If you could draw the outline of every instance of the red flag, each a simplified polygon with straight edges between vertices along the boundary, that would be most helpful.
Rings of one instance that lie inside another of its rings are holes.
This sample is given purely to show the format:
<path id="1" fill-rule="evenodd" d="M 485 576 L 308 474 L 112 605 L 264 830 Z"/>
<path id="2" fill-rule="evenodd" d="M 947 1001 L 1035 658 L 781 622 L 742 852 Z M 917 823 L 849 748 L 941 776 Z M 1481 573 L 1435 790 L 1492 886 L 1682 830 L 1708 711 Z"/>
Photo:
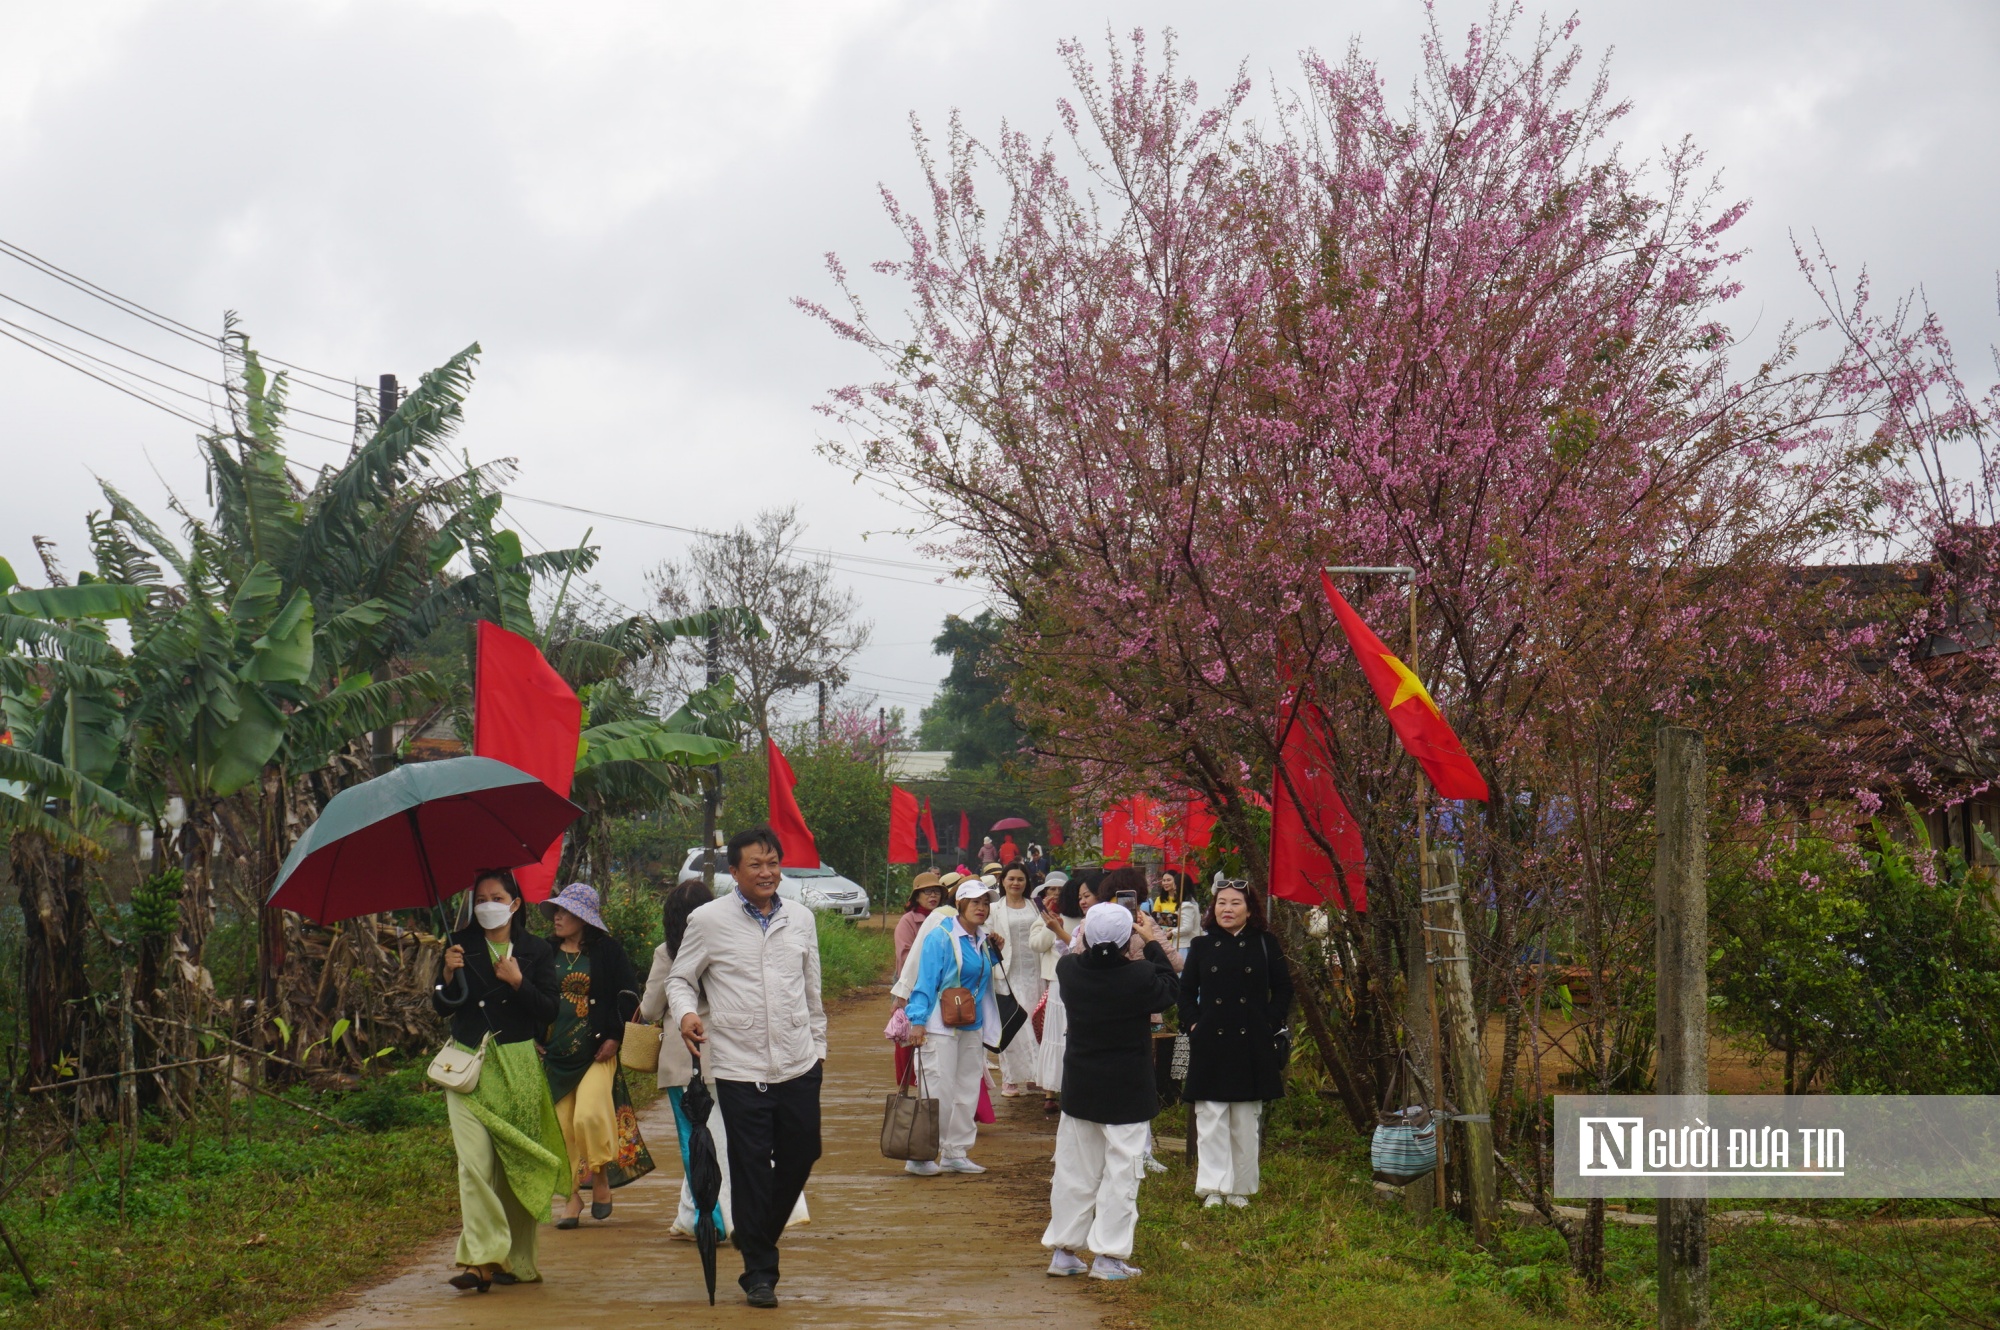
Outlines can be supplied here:
<path id="1" fill-rule="evenodd" d="M 1322 573 L 1323 589 L 1378 700 L 1406 750 L 1418 762 L 1440 797 L 1483 801 L 1491 797 L 1487 784 L 1415 673 L 1388 650 L 1334 587 L 1330 577 Z"/>
<path id="2" fill-rule="evenodd" d="M 1056 817 L 1052 813 L 1048 818 L 1048 840 L 1051 848 L 1061 848 L 1064 844 L 1064 834 Z"/>
<path id="3" fill-rule="evenodd" d="M 930 852 L 934 857 L 939 851 L 939 841 L 933 817 L 933 810 L 929 798 L 925 797 L 922 804 L 921 824 L 929 845 Z"/>
<path id="4" fill-rule="evenodd" d="M 782 866 L 796 868 L 820 867 L 821 863 L 814 839 L 798 806 L 795 795 L 796 777 L 784 756 L 773 741 L 767 738 L 769 824 L 783 847 Z"/>
<path id="5" fill-rule="evenodd" d="M 962 857 L 970 847 L 969 834 L 969 816 L 967 812 L 962 810 L 960 815 L 958 833 L 957 851 Z"/>
<path id="6" fill-rule="evenodd" d="M 1212 833 L 1217 820 L 1204 799 L 1197 795 L 1191 795 L 1172 807 L 1163 846 L 1163 866 L 1191 872 L 1196 864 L 1195 850 L 1208 848 L 1212 842 Z"/>
<path id="7" fill-rule="evenodd" d="M 1323 719 L 1317 708 L 1309 704 L 1301 708 L 1281 745 L 1280 766 L 1272 797 L 1271 896 L 1315 906 L 1343 902 L 1356 911 L 1366 910 L 1365 851 L 1359 829 L 1335 787 Z M 1307 828 L 1313 828 L 1335 849 L 1340 863 L 1340 874 Z"/>
<path id="8" fill-rule="evenodd" d="M 919 804 L 916 796 L 892 784 L 890 800 L 890 822 L 888 840 L 888 864 L 915 864 L 918 860 L 917 835 L 919 820 Z"/>
<path id="9" fill-rule="evenodd" d="M 578 753 L 582 707 L 577 696 L 547 662 L 533 642 L 482 619 L 477 626 L 474 697 L 474 754 L 505 762 L 535 777 L 566 798 L 572 787 Z M 563 850 L 560 838 L 539 863 L 518 867 L 514 874 L 526 900 L 537 903 L 550 897 Z M 456 891 L 462 884 L 446 884 L 443 889 Z"/>
<path id="10" fill-rule="evenodd" d="M 1106 810 L 1101 817 L 1101 843 L 1103 866 L 1107 868 L 1123 867 L 1130 859 L 1133 844 L 1132 803 L 1128 800 L 1118 802 Z"/>

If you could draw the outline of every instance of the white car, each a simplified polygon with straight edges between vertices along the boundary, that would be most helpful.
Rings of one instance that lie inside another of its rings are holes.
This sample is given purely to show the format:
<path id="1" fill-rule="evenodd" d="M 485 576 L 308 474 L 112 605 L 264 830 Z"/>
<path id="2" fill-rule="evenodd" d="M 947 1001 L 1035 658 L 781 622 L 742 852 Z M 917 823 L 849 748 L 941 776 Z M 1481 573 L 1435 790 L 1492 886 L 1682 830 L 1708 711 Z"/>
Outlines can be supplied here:
<path id="1" fill-rule="evenodd" d="M 870 899 L 866 889 L 841 875 L 833 868 L 823 865 L 816 868 L 783 868 L 779 893 L 781 898 L 798 901 L 813 909 L 858 921 L 871 919 Z M 728 872 L 722 851 L 718 849 L 713 892 L 718 896 L 735 889 L 735 881 Z M 699 874 L 702 870 L 703 851 L 699 846 L 688 850 L 682 872 Z"/>

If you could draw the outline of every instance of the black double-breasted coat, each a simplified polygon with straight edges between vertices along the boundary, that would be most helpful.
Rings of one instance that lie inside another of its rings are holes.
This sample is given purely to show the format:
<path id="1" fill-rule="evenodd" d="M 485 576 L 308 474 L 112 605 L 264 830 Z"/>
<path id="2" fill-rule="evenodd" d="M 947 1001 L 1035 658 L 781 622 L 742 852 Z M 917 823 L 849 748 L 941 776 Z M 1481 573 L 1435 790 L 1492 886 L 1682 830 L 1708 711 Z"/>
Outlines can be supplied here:
<path id="1" fill-rule="evenodd" d="M 1233 1102 L 1276 1099 L 1284 1095 L 1282 1052 L 1277 1038 L 1288 1022 L 1294 992 L 1279 942 L 1270 933 L 1246 927 L 1234 935 L 1214 926 L 1193 940 L 1180 977 L 1179 1014 L 1181 1027 L 1189 1036 L 1189 1066 L 1182 1097 L 1189 1101 Z"/>
<path id="2" fill-rule="evenodd" d="M 492 1033 L 496 1043 L 511 1043 L 537 1038 L 556 1014 L 559 987 L 552 946 L 544 939 L 524 932 L 513 939 L 513 955 L 523 974 L 523 983 L 516 989 L 497 977 L 484 932 L 474 924 L 451 935 L 450 943 L 464 948 L 466 982 L 462 999 L 458 983 L 440 978 L 433 992 L 434 1011 L 450 1020 L 452 1037 L 467 1047 L 476 1048 L 487 1033 Z"/>

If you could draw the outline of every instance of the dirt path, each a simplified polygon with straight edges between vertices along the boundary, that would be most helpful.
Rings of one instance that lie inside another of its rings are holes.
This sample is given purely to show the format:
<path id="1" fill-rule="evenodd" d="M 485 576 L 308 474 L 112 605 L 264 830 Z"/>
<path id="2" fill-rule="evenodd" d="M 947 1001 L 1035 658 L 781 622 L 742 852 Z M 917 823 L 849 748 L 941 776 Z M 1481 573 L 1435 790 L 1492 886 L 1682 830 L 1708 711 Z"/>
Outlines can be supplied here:
<path id="1" fill-rule="evenodd" d="M 784 1237 L 781 1307 L 775 1312 L 747 1309 L 735 1282 L 741 1261 L 726 1244 L 719 1255 L 717 1307 L 709 1309 L 694 1244 L 667 1240 L 681 1177 L 671 1113 L 664 1097 L 642 1119 L 659 1169 L 616 1193 L 614 1218 L 567 1233 L 544 1227 L 539 1245 L 545 1282 L 465 1295 L 449 1288 L 451 1242 L 420 1253 L 403 1274 L 353 1295 L 343 1308 L 291 1330 L 452 1330 L 537 1330 L 668 1325 L 687 1328 L 980 1326 L 982 1330 L 1097 1330 L 1104 1310 L 1079 1280 L 1049 1280 L 1038 1240 L 1045 1219 L 1053 1128 L 1042 1118 L 1039 1099 L 998 1100 L 999 1123 L 982 1129 L 974 1157 L 991 1170 L 984 1176 L 916 1179 L 881 1157 L 877 1147 L 883 1096 L 891 1088 L 887 1047 L 879 1038 L 887 1000 L 878 995 L 841 1004 L 832 1014 L 823 1107 L 824 1154 L 807 1189 L 812 1222 Z"/>

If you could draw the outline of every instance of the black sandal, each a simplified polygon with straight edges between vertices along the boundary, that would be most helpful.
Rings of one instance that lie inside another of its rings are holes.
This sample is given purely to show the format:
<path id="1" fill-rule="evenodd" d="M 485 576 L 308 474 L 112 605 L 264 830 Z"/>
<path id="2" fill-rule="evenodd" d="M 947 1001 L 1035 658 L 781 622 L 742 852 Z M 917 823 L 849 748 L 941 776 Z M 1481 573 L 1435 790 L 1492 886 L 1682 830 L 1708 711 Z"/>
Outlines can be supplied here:
<path id="1" fill-rule="evenodd" d="M 451 1286 L 461 1291 L 476 1291 L 480 1293 L 488 1292 L 492 1282 L 486 1277 L 473 1270 L 467 1269 L 452 1277 L 447 1281 Z"/>

